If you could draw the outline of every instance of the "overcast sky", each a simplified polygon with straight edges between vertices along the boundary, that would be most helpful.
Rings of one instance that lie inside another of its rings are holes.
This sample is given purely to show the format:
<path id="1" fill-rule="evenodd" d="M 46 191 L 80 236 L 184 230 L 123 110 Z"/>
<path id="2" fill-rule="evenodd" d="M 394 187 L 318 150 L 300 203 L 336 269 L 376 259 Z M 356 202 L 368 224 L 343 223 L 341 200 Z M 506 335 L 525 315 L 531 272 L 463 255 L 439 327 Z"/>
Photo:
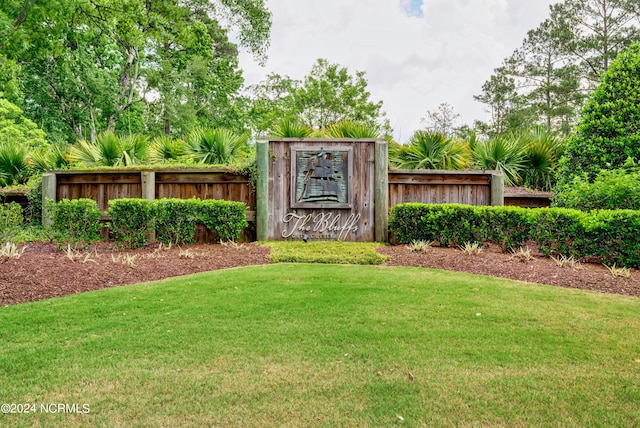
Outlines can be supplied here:
<path id="1" fill-rule="evenodd" d="M 398 141 L 405 142 L 420 126 L 420 118 L 426 116 L 427 110 L 436 110 L 441 103 L 448 102 L 461 117 L 461 123 L 472 124 L 475 119 L 488 120 L 483 105 L 473 100 L 473 95 L 480 95 L 482 85 L 507 56 L 519 47 L 528 30 L 535 29 L 549 14 L 549 5 L 557 1 L 551 0 L 265 0 L 273 16 L 272 36 L 266 66 L 260 67 L 249 54 L 241 52 L 240 63 L 247 85 L 259 83 L 271 72 L 301 80 L 309 73 L 317 58 L 324 58 L 347 68 L 352 76 L 357 71 L 365 71 L 372 102 L 383 101 L 383 106 Z"/>

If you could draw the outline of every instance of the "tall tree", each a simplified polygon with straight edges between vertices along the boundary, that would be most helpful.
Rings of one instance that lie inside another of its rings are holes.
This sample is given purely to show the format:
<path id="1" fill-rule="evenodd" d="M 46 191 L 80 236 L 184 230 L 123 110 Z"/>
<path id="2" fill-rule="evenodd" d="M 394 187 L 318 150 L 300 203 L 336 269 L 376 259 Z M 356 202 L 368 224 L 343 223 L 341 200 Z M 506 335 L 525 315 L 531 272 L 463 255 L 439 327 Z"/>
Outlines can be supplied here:
<path id="1" fill-rule="evenodd" d="M 559 170 L 559 184 L 567 184 L 576 176 L 586 175 L 589 180 L 593 180 L 600 170 L 609 170 L 623 167 L 629 159 L 635 160 L 640 159 L 640 42 L 637 42 L 621 53 L 611 64 L 609 69 L 603 76 L 602 81 L 585 106 L 575 134 L 570 140 Z"/>
<path id="2" fill-rule="evenodd" d="M 237 66 L 237 50 L 229 41 L 225 28 L 237 29 L 239 42 L 248 48 L 260 62 L 264 60 L 272 17 L 261 0 L 186 0 L 179 2 L 163 0 L 52 0 L 45 2 L 24 2 L 9 0 L 0 4 L 0 53 L 21 65 L 20 81 L 29 91 L 23 102 L 24 112 L 49 130 L 61 135 L 94 136 L 103 129 L 114 130 L 125 113 L 144 114 L 145 109 L 135 109 L 135 105 L 149 103 L 151 93 L 159 107 L 163 131 L 180 117 L 180 112 L 165 115 L 181 108 L 190 112 L 186 116 L 209 121 L 229 110 L 229 97 L 241 86 L 241 76 Z"/>
<path id="3" fill-rule="evenodd" d="M 325 59 L 318 59 L 307 76 L 301 81 L 273 74 L 263 82 L 250 88 L 250 101 L 254 127 L 259 131 L 271 130 L 281 118 L 300 118 L 309 128 L 322 129 L 342 120 L 353 120 L 370 124 L 376 124 L 386 127 L 382 105 L 382 101 L 376 102 L 371 101 L 364 72 L 358 71 L 352 76 L 345 67 L 330 63 Z"/>
<path id="4" fill-rule="evenodd" d="M 454 108 L 449 103 L 445 102 L 439 105 L 436 110 L 429 110 L 426 112 L 426 116 L 420 119 L 420 123 L 424 124 L 426 130 L 432 133 L 441 134 L 447 136 L 451 136 L 455 131 L 457 122 L 460 118 L 460 114 L 454 112 Z"/>

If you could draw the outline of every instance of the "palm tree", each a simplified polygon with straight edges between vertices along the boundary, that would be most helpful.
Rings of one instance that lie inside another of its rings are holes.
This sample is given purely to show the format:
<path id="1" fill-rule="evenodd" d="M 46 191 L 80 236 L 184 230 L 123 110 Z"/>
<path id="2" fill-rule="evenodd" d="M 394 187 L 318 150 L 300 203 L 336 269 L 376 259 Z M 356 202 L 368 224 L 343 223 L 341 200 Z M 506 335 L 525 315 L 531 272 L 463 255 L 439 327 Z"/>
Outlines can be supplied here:
<path id="1" fill-rule="evenodd" d="M 180 139 L 174 139 L 165 135 L 156 137 L 151 141 L 150 145 L 149 160 L 154 163 L 165 163 L 178 160 L 185 156 L 187 152 L 184 141 Z"/>
<path id="2" fill-rule="evenodd" d="M 504 183 L 508 186 L 512 186 L 520 184 L 521 180 L 521 172 L 523 171 L 525 163 L 525 146 L 522 139 L 508 136 L 497 136 L 486 141 L 476 142 L 472 154 L 474 163 L 477 168 L 485 170 L 499 170 L 504 176 Z"/>
<path id="3" fill-rule="evenodd" d="M 42 146 L 30 152 L 27 159 L 31 173 L 37 174 L 56 169 L 65 169 L 69 167 L 69 162 L 68 155 L 69 145 L 65 143 L 56 143 L 48 146 Z"/>
<path id="4" fill-rule="evenodd" d="M 566 141 L 554 135 L 542 127 L 536 127 L 525 134 L 527 139 L 524 160 L 524 167 L 522 173 L 522 181 L 525 186 L 529 188 L 549 191 L 555 186 L 555 175 L 559 160 L 564 152 L 566 145 Z"/>
<path id="5" fill-rule="evenodd" d="M 272 131 L 272 136 L 279 138 L 304 138 L 308 137 L 312 134 L 312 130 L 306 125 L 304 125 L 299 119 L 284 118 L 277 123 L 274 127 Z"/>
<path id="6" fill-rule="evenodd" d="M 457 170 L 466 168 L 470 160 L 470 152 L 468 146 L 465 142 L 446 137 L 442 134 L 426 131 L 416 131 L 409 141 L 408 145 L 400 146 L 391 146 L 390 162 L 397 167 L 403 169 L 426 169 Z"/>
<path id="7" fill-rule="evenodd" d="M 91 167 L 114 166 L 127 166 L 141 164 L 147 161 L 149 150 L 149 145 L 147 137 L 136 135 L 130 135 L 122 139 L 112 132 L 108 131 L 97 136 L 96 140 L 92 142 L 85 140 L 81 140 L 69 149 L 68 156 L 69 161 L 82 164 Z"/>
<path id="8" fill-rule="evenodd" d="M 187 144 L 187 151 L 198 163 L 217 165 L 228 165 L 242 158 L 248 151 L 248 134 L 244 133 L 239 135 L 230 130 L 221 128 L 219 129 L 197 129 L 190 134 Z"/>
<path id="9" fill-rule="evenodd" d="M 352 138 L 356 139 L 361 138 L 379 138 L 381 133 L 379 125 L 347 119 L 344 119 L 329 126 L 326 130 L 327 136 L 331 138 Z"/>
<path id="10" fill-rule="evenodd" d="M 0 141 L 0 186 L 9 186 L 15 184 L 22 184 L 26 182 L 29 176 L 28 171 L 28 161 L 27 163 L 28 151 L 27 146 L 11 140 Z"/>

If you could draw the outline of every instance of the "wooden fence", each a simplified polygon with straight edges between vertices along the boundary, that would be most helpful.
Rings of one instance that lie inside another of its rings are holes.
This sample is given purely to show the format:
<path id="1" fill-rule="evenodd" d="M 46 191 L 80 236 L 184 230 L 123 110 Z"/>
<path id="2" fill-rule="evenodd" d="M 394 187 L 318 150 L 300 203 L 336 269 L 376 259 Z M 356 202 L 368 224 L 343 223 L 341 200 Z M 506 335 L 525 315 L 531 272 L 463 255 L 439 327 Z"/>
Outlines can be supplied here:
<path id="1" fill-rule="evenodd" d="M 503 194 L 504 184 L 503 177 L 498 171 L 472 171 L 468 170 L 458 171 L 430 170 L 392 170 L 388 172 L 389 194 L 389 207 L 406 202 L 418 202 L 430 204 L 451 203 L 456 203 L 472 205 L 503 205 Z"/>
<path id="2" fill-rule="evenodd" d="M 103 213 L 107 211 L 109 200 L 124 198 L 144 198 L 151 200 L 162 198 L 174 198 L 187 199 L 191 198 L 229 200 L 247 203 L 247 217 L 251 226 L 243 233 L 243 239 L 250 240 L 255 239 L 256 209 L 256 195 L 250 177 L 219 168 L 203 169 L 162 169 L 158 170 L 138 169 L 75 171 L 57 171 L 43 175 L 43 197 L 58 201 L 64 198 L 70 199 L 87 198 L 95 200 Z M 503 205 L 505 200 L 502 174 L 495 171 L 392 170 L 388 171 L 388 207 L 405 202 L 440 203 L 457 203 L 473 205 Z M 371 193 L 375 183 L 362 183 L 360 193 Z M 199 228 L 198 241 L 205 241 L 209 238 Z M 279 181 L 290 175 L 285 171 Z M 102 220 L 109 221 L 104 215 Z M 365 176 L 371 177 L 372 173 Z"/>
<path id="3" fill-rule="evenodd" d="M 138 170 L 134 169 L 79 171 L 72 170 L 51 172 L 43 176 L 43 198 L 53 200 L 87 198 L 96 201 L 100 210 L 105 214 L 110 200 L 125 198 L 145 198 L 151 201 L 160 198 L 173 198 L 186 199 L 193 198 L 226 200 L 244 202 L 247 206 L 247 216 L 250 226 L 243 233 L 243 237 L 250 240 L 255 238 L 255 216 L 256 198 L 252 183 L 248 176 L 234 173 L 220 168 L 208 169 L 184 169 Z M 209 236 L 199 227 L 197 241 L 207 241 Z M 103 214 L 103 221 L 109 221 L 108 217 Z"/>

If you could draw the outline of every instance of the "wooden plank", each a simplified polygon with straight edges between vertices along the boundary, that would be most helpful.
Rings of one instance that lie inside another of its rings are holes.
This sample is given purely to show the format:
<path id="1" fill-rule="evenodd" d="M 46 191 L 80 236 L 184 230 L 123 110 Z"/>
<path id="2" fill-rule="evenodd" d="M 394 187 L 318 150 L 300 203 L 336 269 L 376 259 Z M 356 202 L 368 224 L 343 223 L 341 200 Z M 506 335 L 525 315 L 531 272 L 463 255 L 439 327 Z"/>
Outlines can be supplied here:
<path id="1" fill-rule="evenodd" d="M 216 184 L 239 183 L 250 183 L 250 178 L 245 175 L 239 175 L 226 172 L 205 173 L 203 172 L 195 173 L 197 172 L 165 172 L 163 173 L 156 173 L 156 182 L 164 184 L 183 183 L 199 183 Z"/>
<path id="2" fill-rule="evenodd" d="M 412 184 L 445 185 L 474 184 L 484 184 L 488 185 L 491 181 L 491 175 L 458 175 L 434 174 L 430 175 L 420 174 L 416 175 L 395 173 L 388 173 L 388 179 L 389 183 L 396 184 Z"/>
<path id="3" fill-rule="evenodd" d="M 266 141 L 258 141 L 256 144 L 256 153 L 258 173 L 258 178 L 256 186 L 257 197 L 256 212 L 256 228 L 257 240 L 262 241 L 267 240 L 269 232 L 268 228 L 269 216 L 269 143 Z"/>
<path id="4" fill-rule="evenodd" d="M 383 140 L 375 141 L 375 163 L 373 180 L 375 184 L 374 205 L 374 233 L 376 242 L 388 242 L 388 193 L 389 189 L 388 180 L 388 147 L 387 142 Z"/>
<path id="5" fill-rule="evenodd" d="M 83 173 L 85 174 L 75 174 L 71 172 L 66 173 L 56 173 L 58 184 L 105 184 L 120 183 L 124 184 L 137 183 L 141 182 L 140 172 L 124 173 L 119 172 L 117 173 L 103 172 L 91 174 Z"/>

